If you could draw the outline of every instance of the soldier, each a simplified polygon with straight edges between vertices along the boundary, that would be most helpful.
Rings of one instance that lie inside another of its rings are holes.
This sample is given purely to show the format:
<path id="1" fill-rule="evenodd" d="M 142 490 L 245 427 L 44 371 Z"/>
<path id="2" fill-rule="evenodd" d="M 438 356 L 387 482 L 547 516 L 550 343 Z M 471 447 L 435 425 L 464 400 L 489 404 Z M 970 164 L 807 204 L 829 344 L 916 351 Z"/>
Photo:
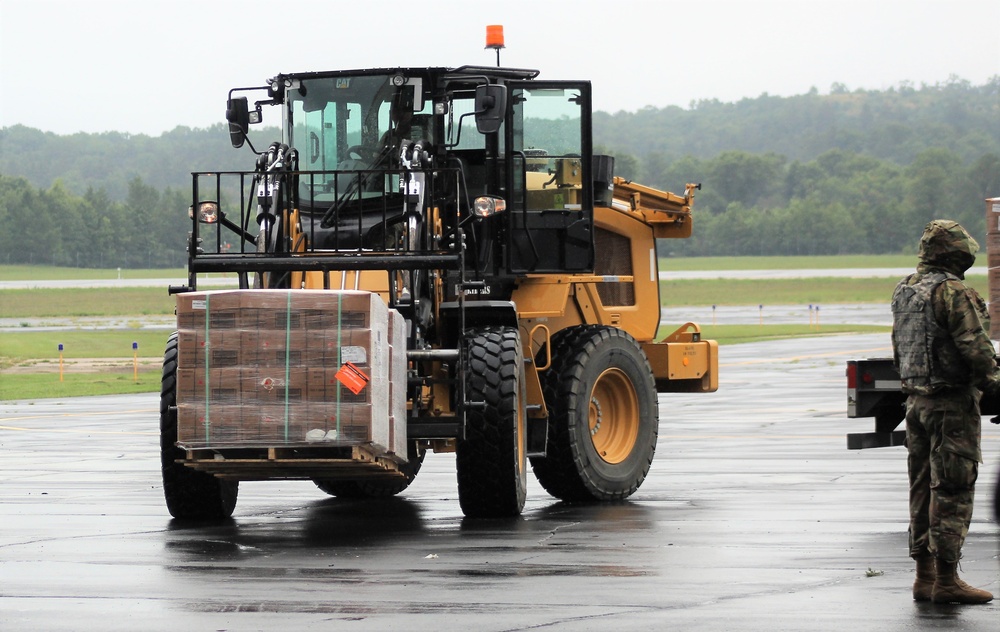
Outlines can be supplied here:
<path id="1" fill-rule="evenodd" d="M 941 603 L 981 604 L 992 600 L 992 594 L 968 585 L 957 576 L 957 566 L 973 512 L 974 488 L 981 459 L 981 418 L 979 404 L 982 390 L 996 388 L 1000 381 L 993 344 L 988 335 L 989 323 L 986 305 L 976 291 L 964 283 L 964 273 L 973 265 L 979 245 L 956 221 L 935 220 L 926 225 L 920 242 L 918 270 L 900 281 L 892 297 L 894 361 L 902 379 L 902 389 L 908 396 L 906 407 L 910 518 L 909 533 L 910 556 L 916 560 L 917 574 L 913 589 L 914 600 Z"/>

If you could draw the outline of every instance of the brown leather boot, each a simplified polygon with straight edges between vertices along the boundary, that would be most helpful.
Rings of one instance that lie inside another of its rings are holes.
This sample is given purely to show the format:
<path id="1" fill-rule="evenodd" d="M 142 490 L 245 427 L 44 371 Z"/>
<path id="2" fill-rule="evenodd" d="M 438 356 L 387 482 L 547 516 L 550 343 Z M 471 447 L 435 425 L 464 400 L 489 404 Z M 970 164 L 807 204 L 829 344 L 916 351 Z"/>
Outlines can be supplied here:
<path id="1" fill-rule="evenodd" d="M 929 553 L 925 553 L 918 557 L 914 558 L 916 562 L 916 578 L 913 587 L 913 599 L 916 601 L 931 601 L 936 577 L 935 566 L 935 560 Z"/>
<path id="2" fill-rule="evenodd" d="M 993 600 L 993 595 L 989 592 L 972 587 L 959 578 L 957 572 L 957 562 L 946 562 L 937 558 L 936 563 L 936 579 L 932 592 L 932 599 L 935 603 L 983 604 Z"/>

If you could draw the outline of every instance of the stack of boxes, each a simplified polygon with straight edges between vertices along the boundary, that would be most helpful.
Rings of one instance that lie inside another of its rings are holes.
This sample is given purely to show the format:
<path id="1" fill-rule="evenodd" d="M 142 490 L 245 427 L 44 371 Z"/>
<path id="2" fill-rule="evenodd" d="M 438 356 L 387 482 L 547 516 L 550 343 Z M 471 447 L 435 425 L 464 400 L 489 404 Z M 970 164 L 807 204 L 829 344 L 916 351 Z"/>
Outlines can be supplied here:
<path id="1" fill-rule="evenodd" d="M 406 459 L 406 377 L 405 320 L 394 310 L 389 310 L 378 294 L 360 291 L 238 290 L 178 294 L 178 362 L 177 375 L 178 443 L 186 448 L 341 446 L 366 445 L 381 453 L 387 452 Z"/>
<path id="2" fill-rule="evenodd" d="M 990 338 L 995 339 L 1000 339 L 1000 198 L 986 199 L 986 219 L 987 239 L 986 254 L 988 270 L 988 299 L 990 322 Z"/>

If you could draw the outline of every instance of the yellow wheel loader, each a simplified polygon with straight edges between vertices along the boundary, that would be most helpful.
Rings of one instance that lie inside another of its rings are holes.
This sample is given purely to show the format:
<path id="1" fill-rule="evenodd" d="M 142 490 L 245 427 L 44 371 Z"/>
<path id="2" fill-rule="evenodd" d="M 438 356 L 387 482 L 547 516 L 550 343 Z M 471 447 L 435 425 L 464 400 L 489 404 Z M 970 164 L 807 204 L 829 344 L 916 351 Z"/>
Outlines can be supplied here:
<path id="1" fill-rule="evenodd" d="M 368 497 L 398 494 L 417 476 L 426 450 L 456 452 L 459 506 L 467 517 L 517 516 L 524 506 L 528 463 L 542 486 L 557 499 L 614 502 L 638 490 L 652 464 L 659 426 L 658 393 L 717 390 L 717 345 L 688 322 L 659 337 L 661 308 L 656 241 L 691 236 L 694 184 L 678 195 L 634 184 L 614 175 L 614 158 L 592 153 L 590 82 L 539 80 L 537 70 L 465 66 L 278 74 L 262 87 L 231 90 L 226 111 L 233 147 L 247 146 L 258 155 L 252 171 L 194 173 L 187 283 L 175 288 L 179 330 L 167 341 L 161 398 L 161 445 L 164 491 L 169 512 L 179 519 L 224 518 L 233 513 L 240 480 L 311 479 L 322 491 L 337 496 Z M 265 109 L 280 116 L 282 138 L 259 150 L 250 143 L 248 126 L 262 122 Z M 204 290 L 222 274 L 239 287 Z"/>

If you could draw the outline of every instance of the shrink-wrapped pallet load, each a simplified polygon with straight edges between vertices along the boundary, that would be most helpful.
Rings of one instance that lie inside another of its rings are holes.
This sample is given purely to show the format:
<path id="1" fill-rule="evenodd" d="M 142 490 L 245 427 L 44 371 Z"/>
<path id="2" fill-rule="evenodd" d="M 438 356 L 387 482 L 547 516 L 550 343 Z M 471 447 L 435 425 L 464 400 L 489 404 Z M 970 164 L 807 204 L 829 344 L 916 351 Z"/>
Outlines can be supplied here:
<path id="1" fill-rule="evenodd" d="M 986 199 L 986 230 L 987 228 L 985 255 L 981 254 L 977 258 L 978 263 L 985 262 L 988 268 L 988 300 L 990 320 L 990 338 L 995 339 L 1000 339 L 1000 198 Z"/>
<path id="2" fill-rule="evenodd" d="M 259 290 L 233 290 L 182 294 L 178 296 L 179 353 L 177 375 L 178 443 L 186 448 L 369 446 L 377 452 L 392 452 L 405 460 L 405 337 L 402 333 L 402 316 L 387 307 L 378 294 L 361 291 Z M 389 339 L 391 325 L 396 326 L 395 340 Z M 390 355 L 395 341 L 396 365 Z M 390 378 L 401 381 L 393 390 Z"/>

